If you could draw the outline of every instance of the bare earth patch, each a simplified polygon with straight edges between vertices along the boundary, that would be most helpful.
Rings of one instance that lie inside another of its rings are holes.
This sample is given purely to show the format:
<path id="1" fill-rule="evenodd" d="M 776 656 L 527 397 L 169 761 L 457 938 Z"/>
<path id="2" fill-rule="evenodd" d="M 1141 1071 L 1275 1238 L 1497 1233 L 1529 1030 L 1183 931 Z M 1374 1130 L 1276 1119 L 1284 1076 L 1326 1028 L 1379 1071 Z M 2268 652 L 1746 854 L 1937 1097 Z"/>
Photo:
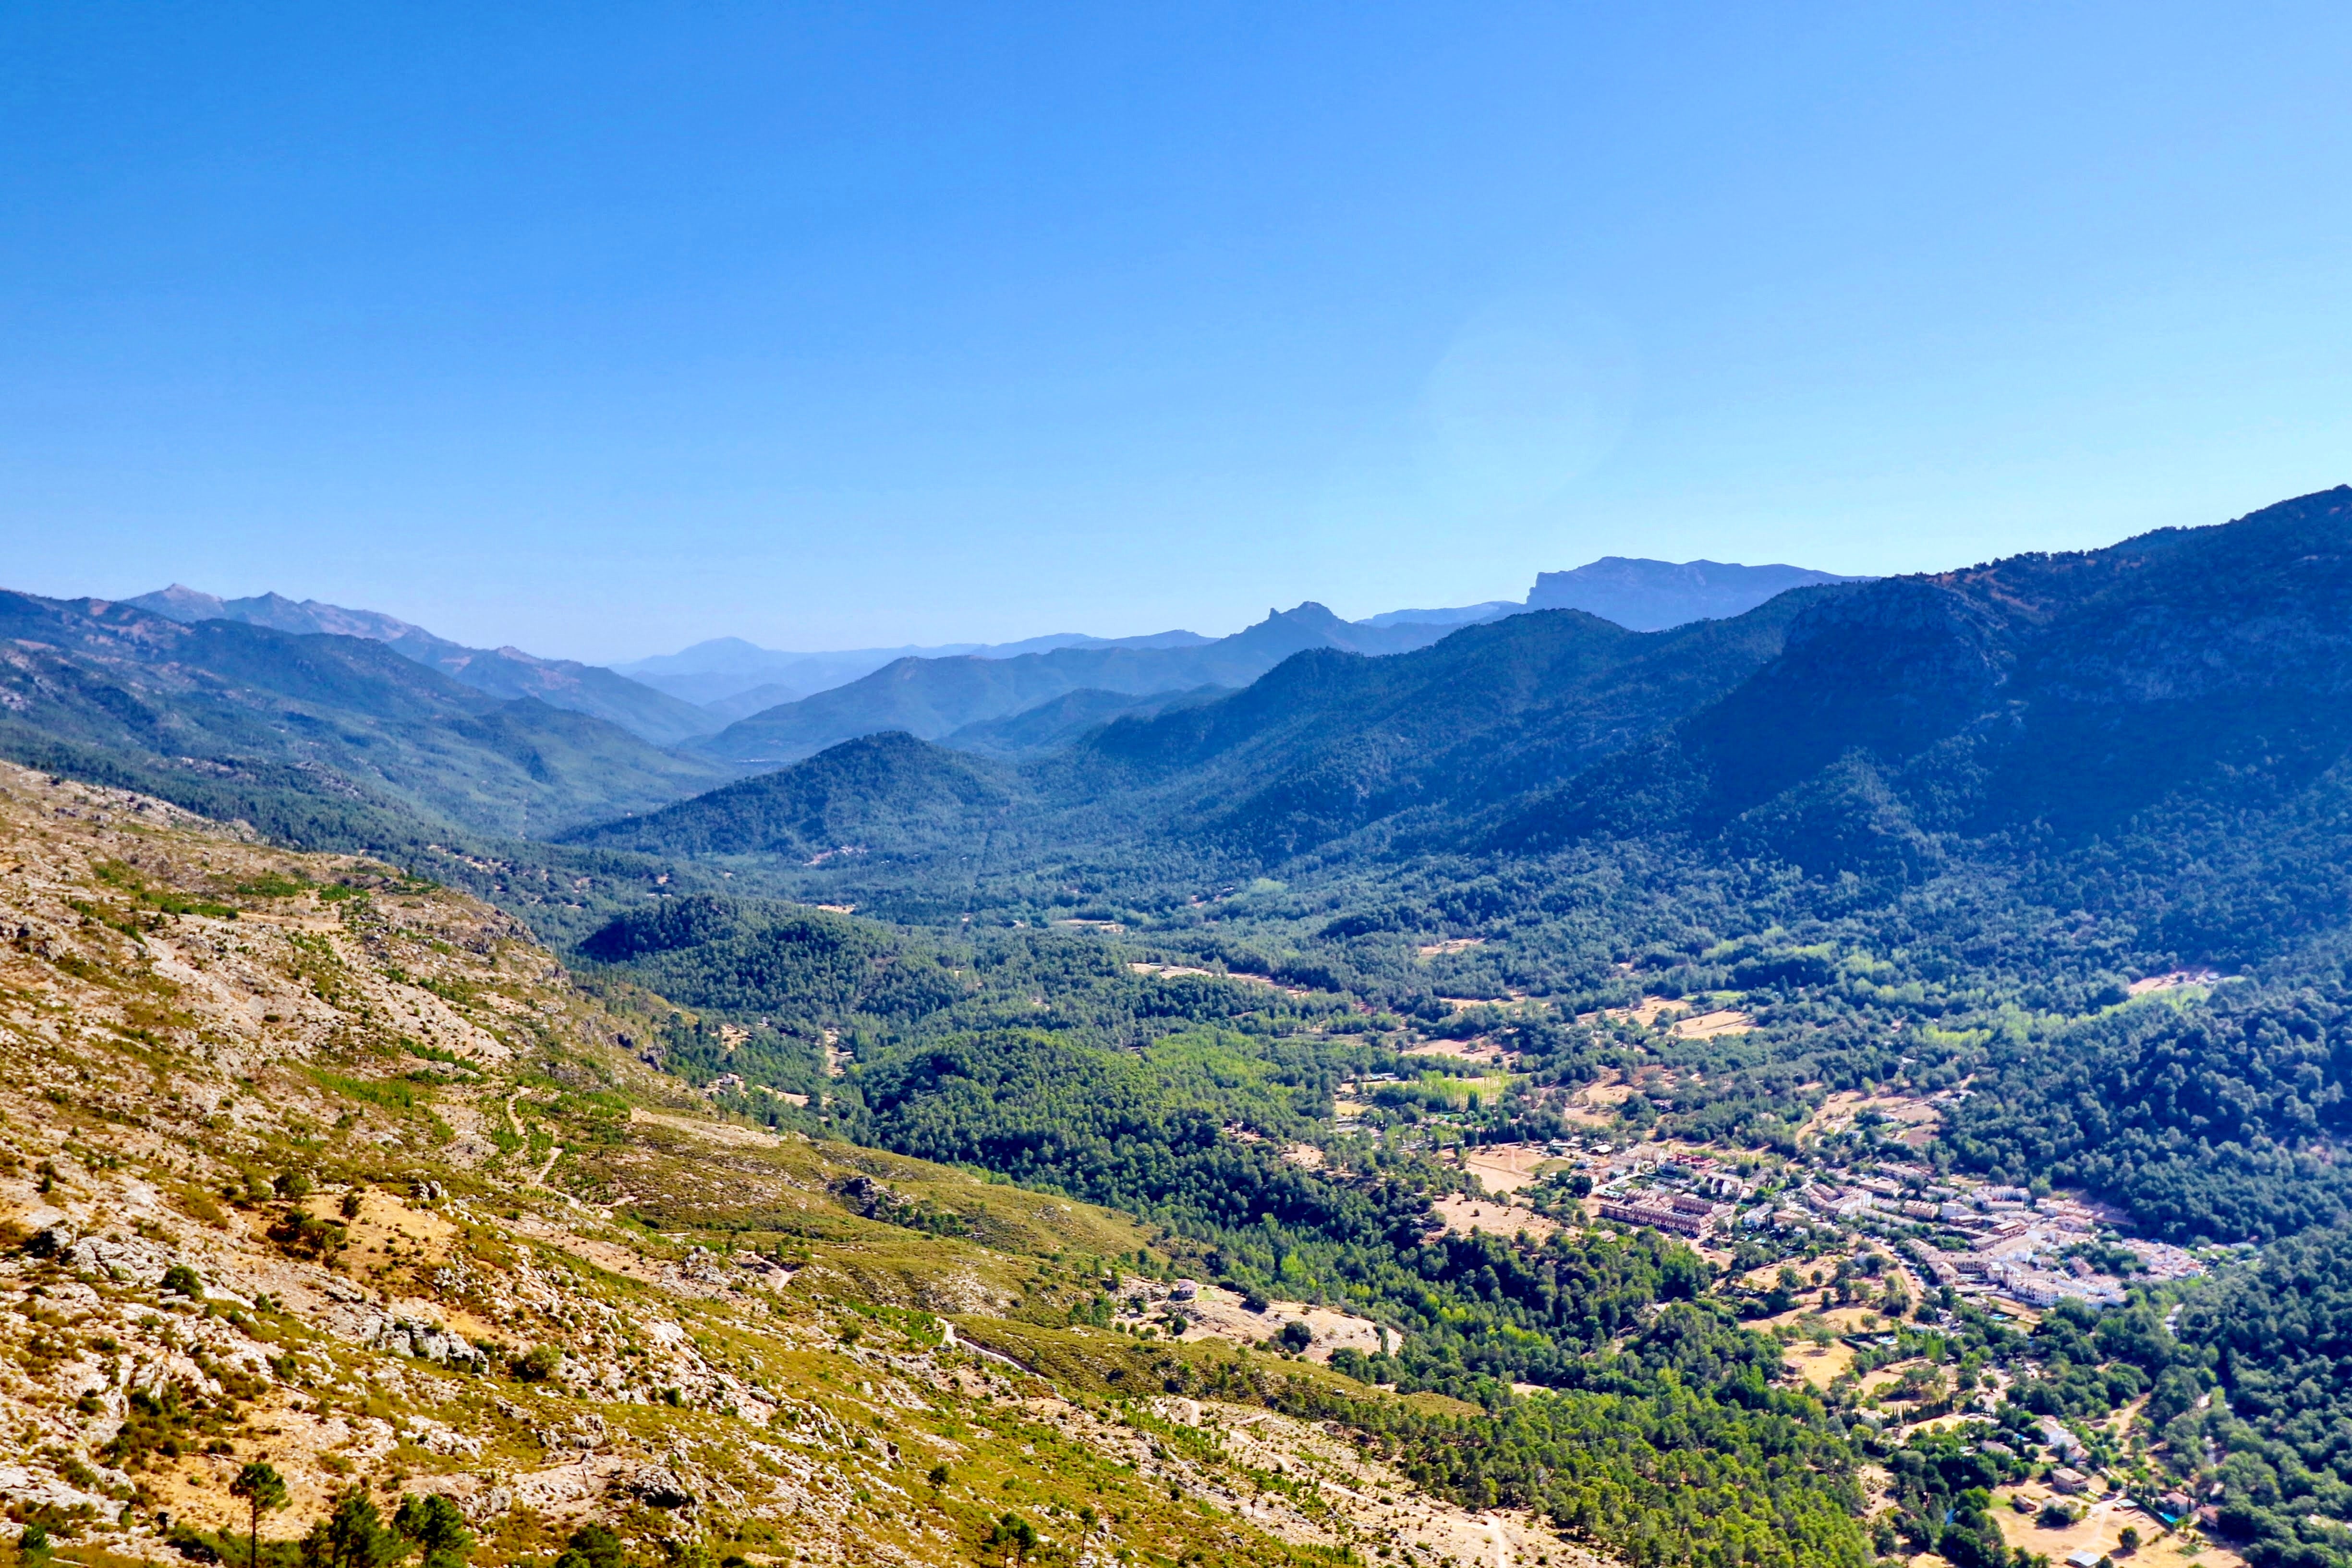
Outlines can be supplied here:
<path id="1" fill-rule="evenodd" d="M 729 1123 L 700 1121 L 676 1115 L 649 1111 L 641 1107 L 631 1107 L 630 1117 L 631 1121 L 650 1123 L 686 1132 L 709 1142 L 727 1146 L 774 1148 L 782 1141 L 775 1135 L 757 1129 Z"/>
<path id="2" fill-rule="evenodd" d="M 1482 1037 L 1467 1041 L 1447 1040 L 1432 1041 L 1412 1047 L 1402 1054 L 1411 1057 L 1442 1058 L 1489 1065 L 1502 1066 L 1505 1054 L 1499 1047 Z"/>
<path id="3" fill-rule="evenodd" d="M 1122 1309 L 1121 1321 L 1139 1326 L 1173 1308 L 1190 1321 L 1185 1338 L 1212 1337 L 1240 1346 L 1255 1346 L 1276 1336 L 1286 1322 L 1305 1321 L 1314 1338 L 1303 1359 L 1326 1363 L 1335 1351 L 1349 1348 L 1370 1355 L 1396 1348 L 1402 1338 L 1370 1320 L 1325 1307 L 1295 1301 L 1271 1300 L 1263 1313 L 1249 1310 L 1237 1292 L 1217 1286 L 1199 1286 L 1191 1300 L 1176 1302 L 1166 1285 L 1139 1279 L 1119 1293 L 1124 1303 L 1140 1296 L 1145 1304 L 1141 1312 Z"/>
<path id="4" fill-rule="evenodd" d="M 1128 963 L 1130 973 L 1146 975 L 1176 976 L 1192 976 L 1226 980 L 1270 988 L 1295 997 L 1303 997 L 1309 994 L 1306 989 L 1283 985 L 1269 976 L 1231 971 L 1220 972 L 1194 966 L 1174 965 L 1136 961 Z M 1105 922 L 1058 921 L 1057 924 L 1109 924 Z M 1124 927 L 1109 926 L 1112 931 L 1123 931 Z"/>
<path id="5" fill-rule="evenodd" d="M 2190 1532 L 2166 1532 L 2160 1522 L 2118 1496 L 2093 1500 L 2081 1497 L 2066 1500 L 2085 1508 L 2084 1517 L 2061 1531 L 2045 1528 L 2038 1521 L 2040 1506 L 2055 1495 L 2045 1484 L 2029 1483 L 2018 1488 L 2001 1488 L 1995 1492 L 1995 1515 L 2010 1545 L 2046 1555 L 2052 1563 L 2063 1565 L 2070 1553 L 2085 1550 L 2096 1556 L 2113 1555 L 2121 1530 L 2128 1525 L 2137 1531 L 2143 1541 L 2136 1554 L 2116 1560 L 2135 1568 L 2242 1568 L 2244 1559 L 2223 1545 L 2206 1542 L 2192 1559 L 2184 1549 L 2191 1543 Z M 2021 1494 L 2035 1511 L 2021 1515 L 2010 1510 L 2011 1499 Z"/>
<path id="6" fill-rule="evenodd" d="M 1452 1194 L 1433 1204 L 1433 1211 L 1444 1220 L 1449 1233 L 1465 1235 L 1475 1231 L 1508 1237 L 1524 1230 L 1533 1241 L 1543 1242 L 1562 1229 L 1558 1223 L 1526 1208 L 1495 1201 Z"/>
<path id="7" fill-rule="evenodd" d="M 1534 1184 L 1548 1171 L 1566 1163 L 1547 1153 L 1539 1145 L 1523 1143 L 1487 1145 L 1464 1154 L 1464 1167 L 1477 1176 L 1487 1192 L 1497 1194 L 1509 1194 Z"/>
<path id="8" fill-rule="evenodd" d="M 1941 1120 L 1940 1110 L 1926 1100 L 1906 1096 L 1865 1095 L 1855 1091 L 1840 1091 L 1829 1095 L 1800 1131 L 1800 1138 L 1830 1135 L 1851 1127 L 1864 1112 L 1874 1112 L 1903 1127 L 1896 1139 L 1912 1149 L 1921 1148 L 1931 1141 Z"/>

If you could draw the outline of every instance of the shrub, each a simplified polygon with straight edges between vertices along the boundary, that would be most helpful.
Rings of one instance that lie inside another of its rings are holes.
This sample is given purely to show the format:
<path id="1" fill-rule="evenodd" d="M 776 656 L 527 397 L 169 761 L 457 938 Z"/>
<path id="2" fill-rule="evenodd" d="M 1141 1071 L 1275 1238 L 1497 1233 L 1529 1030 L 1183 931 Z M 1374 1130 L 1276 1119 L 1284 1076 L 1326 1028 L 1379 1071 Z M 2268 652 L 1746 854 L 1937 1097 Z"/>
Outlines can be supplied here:
<path id="1" fill-rule="evenodd" d="M 347 1243 L 347 1232 L 341 1225 L 320 1219 L 299 1208 L 288 1210 L 267 1232 L 269 1239 L 289 1253 L 313 1258 L 331 1257 Z"/>
<path id="2" fill-rule="evenodd" d="M 541 1343 L 513 1362 L 514 1375 L 521 1381 L 536 1383 L 548 1381 L 555 1375 L 562 1362 L 563 1352 L 560 1347 Z"/>
<path id="3" fill-rule="evenodd" d="M 625 1547 L 616 1533 L 604 1525 L 592 1522 L 583 1526 L 570 1538 L 565 1550 L 555 1561 L 552 1568 L 626 1568 L 627 1558 Z"/>

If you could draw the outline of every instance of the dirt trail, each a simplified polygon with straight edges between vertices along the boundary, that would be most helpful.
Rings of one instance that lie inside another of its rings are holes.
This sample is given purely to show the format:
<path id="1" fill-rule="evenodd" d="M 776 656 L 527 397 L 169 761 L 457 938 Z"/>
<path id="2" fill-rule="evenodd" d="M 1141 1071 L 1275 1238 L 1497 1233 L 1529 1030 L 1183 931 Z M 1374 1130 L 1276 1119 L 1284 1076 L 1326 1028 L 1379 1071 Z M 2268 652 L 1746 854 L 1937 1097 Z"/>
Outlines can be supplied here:
<path id="1" fill-rule="evenodd" d="M 631 1122 L 657 1125 L 690 1134 L 708 1142 L 736 1147 L 775 1148 L 784 1141 L 774 1134 L 758 1129 L 729 1123 L 703 1121 L 633 1107 L 630 1113 Z"/>
<path id="2" fill-rule="evenodd" d="M 943 1349 L 961 1350 L 1003 1364 L 1028 1375 L 1036 1375 L 1032 1369 L 1011 1357 L 960 1338 L 952 1321 L 941 1319 Z"/>
<path id="3" fill-rule="evenodd" d="M 547 1185 L 547 1177 L 566 1151 L 561 1144 L 552 1146 L 548 1157 L 536 1173 L 524 1178 L 523 1186 L 553 1192 L 558 1191 Z M 515 1107 L 523 1091 L 518 1090 L 506 1098 L 503 1103 L 505 1117 L 510 1133 L 527 1145 L 529 1141 L 529 1133 L 518 1117 Z M 558 1194 L 570 1201 L 569 1195 Z"/>

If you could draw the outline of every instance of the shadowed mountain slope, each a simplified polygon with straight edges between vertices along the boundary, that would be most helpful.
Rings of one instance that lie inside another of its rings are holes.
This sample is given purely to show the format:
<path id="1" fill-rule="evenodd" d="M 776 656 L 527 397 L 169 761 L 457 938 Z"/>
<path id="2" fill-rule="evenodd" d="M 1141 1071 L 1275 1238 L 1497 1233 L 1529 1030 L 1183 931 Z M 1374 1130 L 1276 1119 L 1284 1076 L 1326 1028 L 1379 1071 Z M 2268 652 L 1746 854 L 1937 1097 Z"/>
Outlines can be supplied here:
<path id="1" fill-rule="evenodd" d="M 1811 604 L 1790 626 L 1787 650 L 1741 688 L 1661 740 L 1532 801 L 1492 836 L 1495 847 L 1528 847 L 1645 831 L 1727 832 L 1823 874 L 1927 853 L 1931 834 L 1982 837 L 2027 826 L 2070 844 L 2126 828 L 2137 815 L 2195 797 L 2238 808 L 2278 804 L 2340 763 L 2352 731 L 2352 489 L 2338 488 L 2208 529 L 2159 531 L 2095 552 L 2021 556 L 1959 572 L 1865 584 Z"/>
<path id="2" fill-rule="evenodd" d="M 185 624 L 219 618 L 299 635 L 323 634 L 373 639 L 465 685 L 502 699 L 533 698 L 552 707 L 599 717 L 659 746 L 718 730 L 724 721 L 682 700 L 604 668 L 571 660 L 542 658 L 510 647 L 487 650 L 461 646 L 387 615 L 310 601 L 296 602 L 274 593 L 230 601 L 177 585 L 121 602 Z"/>
<path id="3" fill-rule="evenodd" d="M 1138 905 L 1304 864 L 1327 879 L 1412 878 L 1441 857 L 1495 870 L 1570 853 L 1656 868 L 1664 855 L 1701 875 L 1790 875 L 1882 900 L 1950 874 L 1980 897 L 2103 910 L 2151 945 L 2200 958 L 2277 952 L 2352 919 L 2352 491 L 2338 489 L 2281 504 L 2224 526 L 2151 533 L 2101 551 L 2015 558 L 1947 574 L 1800 589 L 1738 616 L 1641 634 L 1577 612 L 1529 613 L 1458 630 L 1433 647 L 1391 658 L 1306 649 L 1234 696 L 1111 724 L 992 778 L 1005 793 L 977 805 L 947 754 L 905 742 L 877 794 L 856 802 L 839 761 L 770 791 L 823 790 L 826 818 L 858 825 L 828 844 L 889 844 L 892 859 L 825 864 L 826 897 L 860 901 L 896 886 L 909 910 L 961 909 L 992 888 L 1014 908 L 1072 887 L 1118 888 Z M 706 806 L 692 801 L 599 843 L 698 854 Z M 827 844 L 795 834 L 782 842 L 803 863 Z M 1531 873 L 1511 872 L 1514 900 L 1541 897 Z"/>
<path id="4" fill-rule="evenodd" d="M 1017 776 L 1003 766 L 925 743 L 899 731 L 849 741 L 785 770 L 743 780 L 646 816 L 577 829 L 566 837 L 567 843 L 679 855 L 775 855 L 798 859 L 890 851 L 962 839 L 1023 795 Z"/>
<path id="5" fill-rule="evenodd" d="M 1113 721 L 1066 749 L 1007 766 L 980 763 L 899 731 L 862 739 L 642 818 L 574 831 L 567 842 L 671 855 L 784 853 L 803 859 L 849 845 L 902 855 L 969 855 L 986 833 L 992 862 L 1137 840 L 1178 842 L 1195 851 L 1276 861 L 1401 815 L 1447 822 L 1549 783 L 1664 729 L 1694 707 L 1723 694 L 1774 656 L 1801 595 L 1740 618 L 1661 634 L 1637 634 L 1575 611 L 1527 615 L 1458 631 L 1430 648 L 1381 658 L 1324 647 L 1295 654 L 1243 692 Z M 1057 704 L 1118 701 L 1113 693 L 1057 698 L 1032 711 L 1045 718 Z"/>
<path id="6" fill-rule="evenodd" d="M 219 618 L 187 625 L 117 603 L 51 600 L 0 592 L 0 750 L 39 766 L 67 765 L 60 747 L 205 777 L 267 779 L 329 803 L 415 814 L 486 832 L 532 837 L 623 810 L 650 808 L 711 781 L 708 766 L 658 751 L 615 725 L 529 699 L 507 700 L 460 684 L 366 637 L 293 634 Z"/>
<path id="7" fill-rule="evenodd" d="M 1073 691 L 1008 716 L 977 721 L 950 733 L 942 743 L 953 749 L 1004 759 L 1034 756 L 1066 747 L 1118 719 L 1152 717 L 1174 709 L 1202 705 L 1228 694 L 1225 689 L 1213 686 L 1181 691 L 1133 695 L 1087 689 Z"/>
<path id="8" fill-rule="evenodd" d="M 1796 595 L 1738 619 L 1645 636 L 1578 612 L 1533 613 L 1458 631 L 1431 648 L 1391 658 L 1367 658 L 1323 650 L 1297 655 L 1242 694 L 1147 721 L 1123 721 L 1078 746 L 1058 783 L 1064 795 L 1088 789 L 1108 769 L 1156 781 L 1176 799 L 1177 820 L 1238 840 L 1264 858 L 1285 858 L 1399 814 L 1458 817 L 1570 774 L 1660 730 L 1691 709 L 1727 691 L 1773 657 L 1801 598 Z"/>
<path id="9" fill-rule="evenodd" d="M 747 718 L 694 746 L 698 752 L 738 767 L 774 766 L 804 757 L 843 740 L 895 729 L 934 741 L 972 724 L 1022 711 L 1080 689 L 1138 696 L 1213 686 L 1244 687 L 1295 652 L 1323 647 L 1367 654 L 1392 654 L 1427 646 L 1445 634 L 1447 627 L 1415 624 L 1377 628 L 1343 621 L 1320 605 L 1306 604 L 1213 643 L 1182 647 L 1066 647 L 1013 658 L 902 658 L 856 681 Z"/>

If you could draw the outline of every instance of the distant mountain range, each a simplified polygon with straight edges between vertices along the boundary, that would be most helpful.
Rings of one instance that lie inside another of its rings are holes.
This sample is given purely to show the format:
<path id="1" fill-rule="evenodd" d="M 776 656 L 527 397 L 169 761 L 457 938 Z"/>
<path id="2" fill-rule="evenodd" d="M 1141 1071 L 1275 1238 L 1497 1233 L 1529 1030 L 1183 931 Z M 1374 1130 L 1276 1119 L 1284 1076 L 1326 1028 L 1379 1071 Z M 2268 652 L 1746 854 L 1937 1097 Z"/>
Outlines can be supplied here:
<path id="1" fill-rule="evenodd" d="M 707 640 L 673 654 L 655 656 L 614 666 L 621 675 L 733 719 L 845 684 L 901 659 L 961 658 L 1007 658 L 1066 648 L 1171 648 L 1195 647 L 1213 640 L 1188 631 L 1176 630 L 1124 638 L 1106 638 L 1079 634 L 1053 634 L 1006 644 L 961 644 L 819 652 L 791 652 L 768 649 L 732 636 Z"/>
<path id="2" fill-rule="evenodd" d="M 308 837 L 327 817 L 355 824 L 362 842 L 387 820 L 436 822 L 496 835 L 530 837 L 677 799 L 723 777 L 712 764 L 662 750 L 609 721 L 528 696 L 509 697 L 459 681 L 378 637 L 278 628 L 220 616 L 187 623 L 123 603 L 55 600 L 0 591 L 0 754 L 21 763 L 160 793 L 291 837 Z"/>
<path id="3" fill-rule="evenodd" d="M 236 624 L 291 637 L 363 639 L 498 701 L 529 700 L 611 723 L 641 741 L 679 753 L 688 780 L 716 769 L 737 773 L 785 765 L 843 741 L 894 730 L 990 757 L 1016 758 L 1050 752 L 1109 722 L 1192 708 L 1254 682 L 1294 654 L 1313 649 L 1388 656 L 1427 647 L 1463 628 L 1549 607 L 1574 607 L 1636 630 L 1736 616 L 1790 587 L 1853 581 L 1806 568 L 1609 559 L 1570 572 L 1543 574 L 1526 601 L 1399 610 L 1352 622 L 1308 602 L 1221 639 L 1179 629 L 1121 638 L 1063 633 L 1004 644 L 789 653 L 726 637 L 613 668 L 532 655 L 517 647 L 469 647 L 385 614 L 270 594 L 226 599 L 178 584 L 121 602 L 121 606 L 185 626 Z"/>
<path id="4" fill-rule="evenodd" d="M 1666 630 L 1696 621 L 1737 616 L 1793 588 L 1866 580 L 1784 564 L 1753 566 L 1701 560 L 1682 563 L 1611 556 L 1567 572 L 1540 573 L 1525 603 L 1525 609 L 1578 609 L 1635 631 Z"/>
<path id="5" fill-rule="evenodd" d="M 1307 866 L 1523 863 L 1533 858 L 1604 855 L 1654 869 L 1686 854 L 1711 867 L 1776 867 L 1876 898 L 1937 878 L 1946 898 L 2004 901 L 2022 879 L 2056 909 L 2104 909 L 2150 950 L 2215 963 L 2245 963 L 2352 919 L 2352 489 L 2338 488 L 2212 528 L 2160 530 L 2096 552 L 2026 555 L 1938 575 L 1805 585 L 1738 616 L 1642 634 L 1577 610 L 1531 612 L 1464 628 L 1400 658 L 1366 658 L 1318 638 L 1365 632 L 1308 605 L 1251 629 L 1299 646 L 1244 689 L 1112 719 L 1045 752 L 1010 762 L 929 746 L 911 732 L 865 737 L 651 815 L 575 830 L 567 841 L 614 850 L 772 859 L 816 897 L 967 908 L 1043 886 L 1092 889 L 1101 906 Z M 1412 908 L 1350 914 L 1349 931 L 1443 929 L 1462 920 L 1451 874 L 1430 876 Z M 1496 910 L 1518 907 L 1508 877 L 1477 894 Z M 991 893 L 971 857 L 984 842 Z"/>
<path id="6" fill-rule="evenodd" d="M 617 673 L 733 719 L 838 687 L 906 658 L 1008 658 L 1069 648 L 1193 648 L 1216 640 L 1184 629 L 1126 637 L 1102 637 L 1066 632 L 997 645 L 961 644 L 818 652 L 773 651 L 732 636 L 709 639 L 677 652 L 614 664 Z M 1535 588 L 1524 601 L 1499 600 L 1456 607 L 1404 609 L 1374 615 L 1357 624 L 1381 629 L 1405 625 L 1455 626 L 1483 622 L 1532 608 L 1578 608 L 1638 630 L 1662 629 L 1696 620 L 1738 615 L 1790 587 L 1857 579 L 1790 565 L 1748 566 L 1702 561 L 1682 563 L 1609 556 L 1573 572 L 1539 574 Z"/>
<path id="7" fill-rule="evenodd" d="M 2352 489 L 2301 498 L 2215 528 L 2152 532 L 2096 552 L 2026 555 L 1945 574 L 1800 585 L 1740 614 L 1644 633 L 1578 609 L 1349 623 L 1310 603 L 1228 637 L 1172 647 L 1069 646 L 1003 658 L 912 658 L 668 750 L 591 714 L 481 689 L 399 651 L 404 642 L 457 668 L 567 672 L 553 661 L 463 658 L 396 622 L 279 602 L 188 621 L 124 604 L 0 594 L 0 756 L 154 793 L 289 839 L 451 854 L 465 833 L 556 840 L 559 849 L 468 849 L 441 874 L 502 879 L 529 859 L 543 904 L 587 918 L 584 882 L 613 851 L 740 887 L 929 919 L 1001 906 L 1034 919 L 1045 893 L 1100 910 L 1161 908 L 1256 879 L 1366 879 L 1332 931 L 1425 931 L 1490 920 L 1582 918 L 1505 867 L 1573 860 L 1629 889 L 1681 864 L 1732 905 L 1786 873 L 1876 900 L 1934 881 L 1939 909 L 2011 910 L 2028 879 L 2050 909 L 2106 909 L 2147 952 L 2226 968 L 2352 922 Z M 1694 596 L 1769 588 L 1704 569 L 1666 568 Z M 1580 584 L 1658 580 L 1604 563 Z M 1464 892 L 1459 867 L 1492 883 Z"/>
<path id="8" fill-rule="evenodd" d="M 747 713 L 719 734 L 688 742 L 698 753 L 742 768 L 782 765 L 844 740 L 894 730 L 999 756 L 1049 749 L 1072 738 L 1066 722 L 990 729 L 992 723 L 1083 692 L 1056 711 L 1091 714 L 1097 722 L 1137 712 L 1162 694 L 1246 686 L 1292 654 L 1316 647 L 1365 654 L 1396 654 L 1428 646 L 1464 627 L 1544 608 L 1574 607 L 1633 629 L 1655 629 L 1743 613 L 1792 587 L 1860 581 L 1800 567 L 1643 561 L 1612 557 L 1570 573 L 1542 574 L 1526 602 L 1496 601 L 1463 607 L 1399 610 L 1349 623 L 1311 601 L 1213 642 L 1185 631 L 1127 639 L 1058 637 L 953 654 L 928 649 L 892 659 L 854 679 Z M 653 674 L 683 693 L 699 680 L 748 680 L 758 671 L 798 670 L 800 679 L 820 679 L 821 660 L 869 657 L 773 654 L 726 638 L 674 655 Z M 776 688 L 760 685 L 725 699 L 713 709 L 736 713 Z M 624 667 L 636 674 L 660 660 Z M 697 670 L 705 662 L 727 667 L 722 670 Z"/>
<path id="9" fill-rule="evenodd" d="M 786 763 L 845 740 L 896 730 L 964 753 L 975 778 L 1055 755 L 1110 757 L 1099 738 L 1222 713 L 1213 729 L 1283 687 L 1267 687 L 1236 709 L 1231 697 L 1303 653 L 1383 671 L 1395 661 L 1361 656 L 1407 654 L 1523 608 L 1507 604 L 1403 612 L 1349 623 L 1318 605 L 1300 605 L 1223 639 L 1175 631 L 1122 639 L 1065 635 L 945 657 L 904 657 L 828 690 L 735 721 L 607 668 L 505 648 L 470 648 L 391 616 L 270 594 L 228 600 L 177 585 L 129 601 L 59 600 L 0 591 L 0 756 L 152 792 L 292 840 L 412 853 L 492 837 L 540 839 L 604 822 L 635 820 L 742 774 Z M 670 658 L 671 666 L 735 663 L 738 675 L 776 672 L 778 655 L 724 639 Z M 845 787 L 841 807 L 864 821 L 887 806 Z M 1632 635 L 1591 622 L 1602 638 Z M 1285 679 L 1312 678 L 1311 662 Z"/>
<path id="10" fill-rule="evenodd" d="M 1066 647 L 1009 658 L 907 658 L 843 686 L 753 715 L 692 744 L 698 754 L 745 770 L 782 765 L 855 737 L 895 730 L 935 741 L 1082 692 L 1089 694 L 1077 708 L 1108 718 L 1133 710 L 1132 699 L 1248 685 L 1289 656 L 1311 647 L 1375 655 L 1401 653 L 1435 642 L 1454 627 L 1416 621 L 1383 626 L 1343 621 L 1321 605 L 1307 603 L 1288 611 L 1270 611 L 1265 620 L 1225 638 L 1177 647 L 1112 644 Z M 987 750 L 1010 749 L 1000 731 Z"/>
<path id="11" fill-rule="evenodd" d="M 1723 698 L 1775 659 L 1812 595 L 1796 594 L 1735 618 L 1641 635 L 1580 612 L 1528 613 L 1459 629 L 1402 657 L 1370 658 L 1327 646 L 1298 648 L 1243 691 L 1190 694 L 1156 714 L 1132 713 L 1068 738 L 1060 749 L 1015 762 L 959 754 L 898 731 L 869 735 L 635 820 L 575 830 L 569 842 L 659 854 L 778 855 L 804 859 L 842 845 L 908 858 L 987 833 L 1011 860 L 1058 846 L 1167 837 L 1269 868 L 1385 818 L 1438 810 L 1420 829 L 1453 839 L 1500 803 L 1528 799 L 1666 729 L 1684 714 Z"/>
<path id="12" fill-rule="evenodd" d="M 275 593 L 228 600 L 176 584 L 121 603 L 184 624 L 221 619 L 297 635 L 333 635 L 373 640 L 467 687 L 506 699 L 530 697 L 553 707 L 602 718 L 658 745 L 667 745 L 722 728 L 726 719 L 602 667 L 534 656 L 510 647 L 490 649 L 464 647 L 387 615 L 306 600 L 298 603 Z"/>

